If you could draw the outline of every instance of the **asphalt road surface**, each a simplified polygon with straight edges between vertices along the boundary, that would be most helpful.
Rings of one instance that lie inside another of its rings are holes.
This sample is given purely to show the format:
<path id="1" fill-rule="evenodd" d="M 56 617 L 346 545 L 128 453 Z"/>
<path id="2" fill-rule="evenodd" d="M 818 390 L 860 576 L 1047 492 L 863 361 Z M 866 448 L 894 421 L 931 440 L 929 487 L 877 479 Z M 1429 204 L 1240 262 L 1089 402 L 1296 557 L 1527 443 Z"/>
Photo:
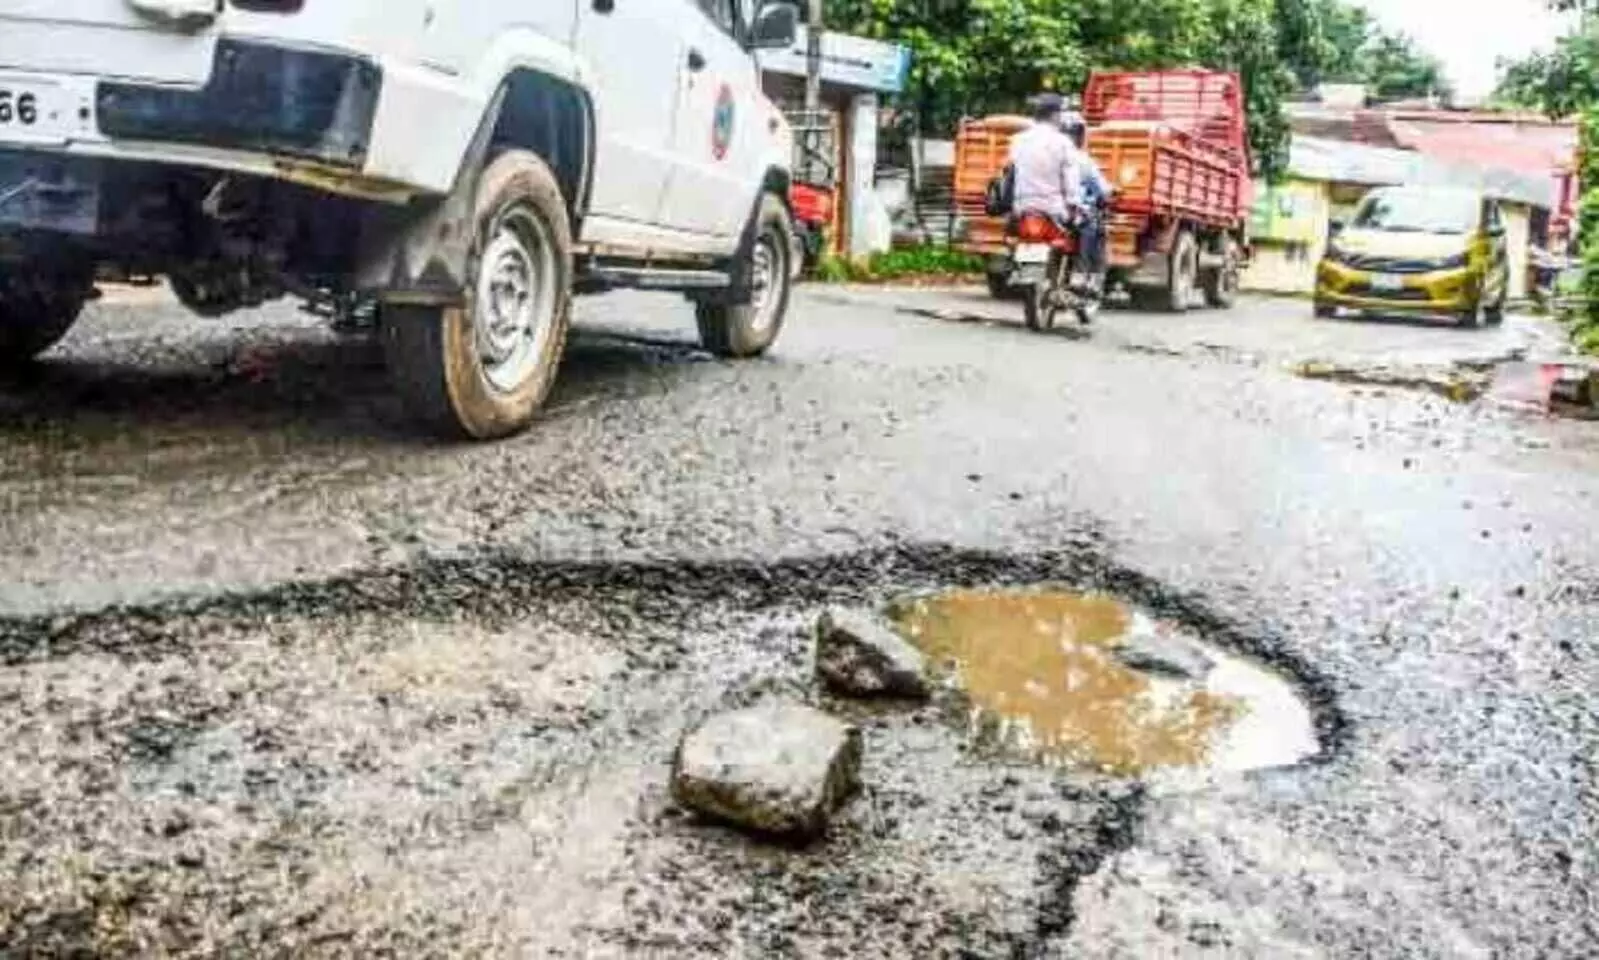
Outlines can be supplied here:
<path id="1" fill-rule="evenodd" d="M 1309 319 L 1306 304 L 1261 300 L 1180 318 L 1108 312 L 1087 339 L 1022 330 L 1018 308 L 962 293 L 807 288 L 769 359 L 728 365 L 695 350 L 680 300 L 622 295 L 585 302 L 561 383 L 538 429 L 503 444 L 452 448 L 415 438 L 386 392 L 376 350 L 278 307 L 217 324 L 191 320 L 158 296 L 112 296 L 24 380 L 0 388 L 0 954 L 678 957 L 1589 957 L 1598 941 L 1595 760 L 1599 739 L 1599 428 L 1396 387 L 1295 377 L 1296 363 L 1481 365 L 1548 348 L 1553 334 L 1525 317 L 1494 331 Z M 1314 706 L 1322 753 L 1303 766 L 1173 787 L 1002 762 L 975 753 L 937 707 L 882 712 L 826 701 L 810 678 L 808 625 L 825 604 L 876 605 L 917 590 L 1050 582 L 1111 591 L 1286 673 Z M 680 731 L 710 711 L 777 695 L 822 703 L 865 728 L 867 788 L 824 843 L 800 850 L 754 842 L 676 811 L 665 786 Z"/>

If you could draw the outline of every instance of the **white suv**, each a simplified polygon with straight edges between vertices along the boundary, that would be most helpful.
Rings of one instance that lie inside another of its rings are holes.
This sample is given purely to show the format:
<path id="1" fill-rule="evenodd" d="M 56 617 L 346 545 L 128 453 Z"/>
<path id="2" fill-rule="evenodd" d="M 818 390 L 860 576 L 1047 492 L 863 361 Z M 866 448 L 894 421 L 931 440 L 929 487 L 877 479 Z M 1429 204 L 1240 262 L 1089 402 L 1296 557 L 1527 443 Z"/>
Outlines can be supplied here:
<path id="1" fill-rule="evenodd" d="M 166 275 L 180 301 L 209 316 L 288 294 L 322 302 L 375 303 L 393 380 L 410 410 L 444 432 L 476 438 L 503 436 L 527 426 L 553 383 L 565 342 L 571 293 L 627 286 L 683 291 L 694 301 L 703 344 L 723 356 L 751 356 L 768 349 L 782 324 L 795 271 L 787 198 L 792 137 L 780 112 L 762 94 L 752 50 L 791 45 L 804 11 L 792 0 L 0 0 L 0 364 L 32 358 L 62 337 L 101 277 Z"/>

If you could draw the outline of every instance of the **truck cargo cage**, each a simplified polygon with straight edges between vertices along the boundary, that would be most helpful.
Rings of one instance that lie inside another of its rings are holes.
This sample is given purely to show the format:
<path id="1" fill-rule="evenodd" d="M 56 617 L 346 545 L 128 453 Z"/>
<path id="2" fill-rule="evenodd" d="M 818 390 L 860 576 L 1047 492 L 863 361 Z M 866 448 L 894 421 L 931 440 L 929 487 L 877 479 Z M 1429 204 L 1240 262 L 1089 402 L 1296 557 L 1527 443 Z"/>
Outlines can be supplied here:
<path id="1" fill-rule="evenodd" d="M 1083 116 L 1092 127 L 1123 121 L 1159 122 L 1191 137 L 1208 147 L 1228 154 L 1233 161 L 1247 160 L 1247 137 L 1243 96 L 1239 78 L 1235 74 L 1205 70 L 1179 70 L 1152 72 L 1097 72 L 1091 75 L 1083 97 Z"/>

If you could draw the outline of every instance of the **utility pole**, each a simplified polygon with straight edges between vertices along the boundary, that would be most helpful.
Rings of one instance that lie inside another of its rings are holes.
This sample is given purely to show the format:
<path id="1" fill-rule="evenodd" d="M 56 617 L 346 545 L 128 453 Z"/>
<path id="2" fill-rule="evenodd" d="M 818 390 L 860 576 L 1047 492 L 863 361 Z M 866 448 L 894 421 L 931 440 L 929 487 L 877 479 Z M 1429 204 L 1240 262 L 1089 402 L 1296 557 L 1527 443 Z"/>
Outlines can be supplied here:
<path id="1" fill-rule="evenodd" d="M 804 108 L 807 114 L 815 115 L 820 109 L 823 20 L 823 0 L 813 0 L 808 7 L 806 65 L 807 63 Z"/>

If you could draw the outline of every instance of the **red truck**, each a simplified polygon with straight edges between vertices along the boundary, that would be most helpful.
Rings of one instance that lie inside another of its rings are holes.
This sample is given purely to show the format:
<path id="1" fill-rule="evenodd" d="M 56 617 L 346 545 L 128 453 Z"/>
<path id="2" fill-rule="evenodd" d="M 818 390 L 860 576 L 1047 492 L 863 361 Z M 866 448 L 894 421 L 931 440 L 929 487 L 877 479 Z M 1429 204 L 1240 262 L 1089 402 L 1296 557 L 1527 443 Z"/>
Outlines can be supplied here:
<path id="1" fill-rule="evenodd" d="M 1246 229 L 1253 192 L 1241 80 L 1235 73 L 1195 69 L 1151 72 L 1096 72 L 1090 76 L 1081 101 L 1088 126 L 1088 149 L 1116 191 L 1107 226 L 1109 289 L 1124 286 L 1134 298 L 1179 313 L 1203 302 L 1220 308 L 1232 305 L 1249 251 Z M 1009 137 L 1024 124 L 1010 116 L 965 123 L 956 144 L 956 207 L 963 217 L 967 248 L 991 257 L 990 287 L 997 295 L 1004 291 L 1004 277 L 994 272 L 1005 261 L 1002 223 L 981 215 L 984 188 L 1003 166 Z"/>

